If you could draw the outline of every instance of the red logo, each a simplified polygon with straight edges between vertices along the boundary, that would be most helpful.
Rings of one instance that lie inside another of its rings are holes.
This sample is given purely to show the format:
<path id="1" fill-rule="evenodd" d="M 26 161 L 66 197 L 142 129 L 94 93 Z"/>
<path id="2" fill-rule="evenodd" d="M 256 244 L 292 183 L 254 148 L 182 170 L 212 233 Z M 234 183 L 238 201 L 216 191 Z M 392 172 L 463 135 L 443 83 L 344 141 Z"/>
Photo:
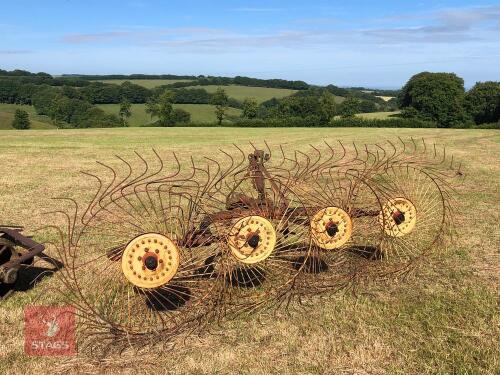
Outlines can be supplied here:
<path id="1" fill-rule="evenodd" d="M 55 307 L 35 306 L 25 308 L 24 312 L 25 324 L 25 352 L 27 355 L 42 356 L 71 356 L 76 354 L 76 348 L 75 331 L 76 327 L 75 318 L 75 309 L 72 307 Z"/>

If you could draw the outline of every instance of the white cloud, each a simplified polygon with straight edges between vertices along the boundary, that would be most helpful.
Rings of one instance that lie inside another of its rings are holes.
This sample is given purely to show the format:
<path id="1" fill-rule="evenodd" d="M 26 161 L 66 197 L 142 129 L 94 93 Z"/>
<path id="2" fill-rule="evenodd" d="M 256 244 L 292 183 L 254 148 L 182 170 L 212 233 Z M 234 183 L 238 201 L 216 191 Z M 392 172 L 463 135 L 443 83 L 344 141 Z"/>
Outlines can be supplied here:
<path id="1" fill-rule="evenodd" d="M 203 27 L 169 28 L 128 28 L 92 33 L 76 33 L 63 36 L 62 42 L 69 44 L 93 44 L 98 43 L 131 44 L 173 49 L 177 51 L 195 51 L 219 53 L 229 50 L 240 50 L 278 48 L 331 48 L 335 46 L 349 46 L 355 48 L 361 44 L 396 45 L 404 43 L 433 44 L 450 44 L 479 41 L 498 41 L 500 34 L 500 6 L 491 6 L 454 9 L 448 9 L 435 12 L 420 19 L 423 24 L 416 26 L 405 26 L 362 29 L 351 29 L 345 26 L 332 24 L 318 24 L 313 28 L 299 27 L 284 30 L 277 28 L 258 33 L 253 31 L 241 32 Z M 271 10 L 273 8 L 237 8 L 249 11 Z M 414 20 L 419 18 L 415 15 Z"/>
<path id="2" fill-rule="evenodd" d="M 199 27 L 189 27 L 184 28 L 161 28 L 157 29 L 147 28 L 135 28 L 131 29 L 123 28 L 117 30 L 94 33 L 76 33 L 64 35 L 61 39 L 62 43 L 73 44 L 100 43 L 121 41 L 128 42 L 143 42 L 147 40 L 156 40 L 169 37 L 199 35 L 222 34 L 226 31 L 220 29 Z"/>
<path id="3" fill-rule="evenodd" d="M 431 23 L 418 26 L 369 29 L 362 31 L 366 35 L 381 40 L 386 43 L 398 43 L 402 42 L 417 43 L 456 43 L 468 41 L 493 39 L 491 33 L 496 33 L 500 24 L 500 6 L 484 6 L 480 7 L 473 7 L 441 10 L 424 16 L 420 15 L 410 15 L 410 17 L 402 15 L 398 16 L 399 19 L 415 19 L 426 20 Z"/>

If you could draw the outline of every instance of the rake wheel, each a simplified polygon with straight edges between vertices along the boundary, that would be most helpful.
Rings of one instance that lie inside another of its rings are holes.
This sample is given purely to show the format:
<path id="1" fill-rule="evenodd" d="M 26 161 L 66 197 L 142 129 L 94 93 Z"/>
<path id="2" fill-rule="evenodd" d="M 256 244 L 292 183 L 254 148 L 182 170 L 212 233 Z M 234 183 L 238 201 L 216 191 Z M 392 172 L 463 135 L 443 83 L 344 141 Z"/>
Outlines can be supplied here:
<path id="1" fill-rule="evenodd" d="M 382 169 L 374 175 L 372 180 L 376 183 L 377 192 L 383 205 L 382 209 L 378 217 L 380 226 L 384 233 L 381 249 L 384 261 L 402 269 L 409 268 L 416 260 L 425 260 L 426 256 L 434 249 L 439 248 L 449 226 L 446 193 L 446 183 L 425 169 L 417 166 L 400 163 Z"/>
<path id="2" fill-rule="evenodd" d="M 274 307 L 284 304 L 288 304 L 294 293 L 294 281 L 302 267 L 300 259 L 306 259 L 309 253 L 308 228 L 304 225 L 306 213 L 297 197 L 288 186 L 286 178 L 276 178 L 277 174 L 284 171 L 265 164 L 270 158 L 264 151 L 254 150 L 248 157 L 248 164 L 241 163 L 229 170 L 217 169 L 221 172 L 212 180 L 216 181 L 203 197 L 200 204 L 208 214 L 202 224 L 217 242 L 221 251 L 220 266 L 224 273 L 224 286 L 226 298 L 224 309 L 226 313 L 232 315 L 250 311 L 263 307 Z M 223 162 L 216 161 L 217 165 Z"/>
<path id="3" fill-rule="evenodd" d="M 160 169 L 155 172 L 147 172 L 152 166 L 148 163 L 140 169 L 130 161 L 125 162 L 128 167 L 123 170 L 123 165 L 110 167 L 113 172 L 111 181 L 105 177 L 93 175 L 99 183 L 95 196 L 76 216 L 79 220 L 69 225 L 70 231 L 60 245 L 69 268 L 63 275 L 66 296 L 69 303 L 76 307 L 80 320 L 81 338 L 89 345 L 108 339 L 129 344 L 161 341 L 182 333 L 196 329 L 214 315 L 221 296 L 220 270 L 218 264 L 220 252 L 215 241 L 194 239 L 194 228 L 200 227 L 202 220 L 207 216 L 198 203 L 202 186 L 195 182 L 192 175 L 180 176 L 180 169 L 167 176 L 160 158 Z"/>
<path id="4" fill-rule="evenodd" d="M 417 220 L 417 211 L 415 205 L 408 199 L 400 197 L 389 199 L 384 205 L 379 215 L 379 223 L 383 228 L 386 235 L 392 237 L 401 237 L 411 233 L 415 227 Z"/>
<path id="5" fill-rule="evenodd" d="M 248 216 L 242 218 L 235 223 L 227 236 L 228 244 L 232 254 L 239 261 L 245 264 L 256 264 L 265 260 L 271 255 L 275 248 L 277 237 L 276 231 L 272 223 L 262 216 Z"/>
<path id="6" fill-rule="evenodd" d="M 122 271 L 129 282 L 138 287 L 146 289 L 155 289 L 167 284 L 178 272 L 180 260 L 180 251 L 173 241 L 166 236 L 155 233 L 146 233 L 135 238 L 129 242 L 122 255 Z"/>
<path id="7" fill-rule="evenodd" d="M 311 235 L 315 245 L 322 249 L 331 250 L 340 248 L 346 244 L 346 242 L 350 240 L 353 228 L 352 220 L 349 214 L 340 207 L 330 206 L 319 210 L 311 219 Z"/>
<path id="8" fill-rule="evenodd" d="M 383 238 L 383 233 L 378 223 L 378 217 L 382 206 L 374 187 L 363 175 L 347 168 L 333 166 L 322 168 L 311 174 L 306 174 L 296 181 L 293 187 L 294 191 L 304 203 L 309 216 L 309 236 L 311 243 L 311 249 L 309 257 L 302 269 L 300 287 L 304 294 L 314 294 L 349 287 L 364 270 L 365 264 L 370 259 L 378 259 Z"/>

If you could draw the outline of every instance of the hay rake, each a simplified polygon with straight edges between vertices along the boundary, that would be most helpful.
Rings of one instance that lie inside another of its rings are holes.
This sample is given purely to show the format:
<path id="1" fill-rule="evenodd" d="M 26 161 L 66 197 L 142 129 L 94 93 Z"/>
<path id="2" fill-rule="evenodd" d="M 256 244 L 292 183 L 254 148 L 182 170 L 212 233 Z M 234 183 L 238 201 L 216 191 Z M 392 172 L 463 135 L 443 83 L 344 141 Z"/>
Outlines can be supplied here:
<path id="1" fill-rule="evenodd" d="M 59 229 L 61 240 L 58 250 L 68 268 L 61 275 L 65 286 L 62 291 L 69 302 L 78 309 L 82 339 L 99 337 L 98 343 L 142 343 L 163 341 L 179 334 L 190 333 L 224 317 L 251 313 L 263 308 L 287 307 L 297 298 L 347 287 L 360 277 L 386 277 L 408 271 L 441 243 L 451 226 L 451 180 L 462 173 L 448 158 L 425 144 L 412 141 L 396 144 L 345 147 L 342 143 L 287 153 L 281 147 L 274 154 L 266 143 L 265 151 L 254 146 L 246 151 L 236 146 L 231 152 L 222 151 L 197 163 L 192 159 L 189 167 L 183 167 L 175 155 L 165 159 L 153 150 L 153 159 L 137 154 L 134 160 L 119 158 L 113 165 L 101 164 L 102 172 L 86 174 L 97 182 L 96 194 L 83 206 L 73 199 L 74 211 L 66 213 L 67 229 Z"/>

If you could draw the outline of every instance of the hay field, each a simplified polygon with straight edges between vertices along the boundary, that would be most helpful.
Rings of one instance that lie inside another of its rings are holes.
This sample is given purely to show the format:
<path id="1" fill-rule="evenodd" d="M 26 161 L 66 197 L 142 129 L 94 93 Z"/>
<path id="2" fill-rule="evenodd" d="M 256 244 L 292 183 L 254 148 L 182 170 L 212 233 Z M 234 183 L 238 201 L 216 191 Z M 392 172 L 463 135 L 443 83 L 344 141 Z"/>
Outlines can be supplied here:
<path id="1" fill-rule="evenodd" d="M 132 156 L 133 151 L 150 152 L 152 146 L 160 153 L 176 151 L 182 161 L 193 153 L 197 160 L 217 149 L 252 141 L 260 145 L 265 139 L 272 145 L 283 144 L 289 148 L 306 149 L 308 144 L 319 145 L 324 139 L 375 143 L 387 138 L 408 137 L 421 138 L 443 144 L 463 163 L 467 174 L 464 184 L 458 188 L 460 207 L 456 219 L 457 232 L 451 247 L 438 259 L 406 280 L 368 285 L 356 294 L 332 295 L 320 300 L 309 310 L 274 316 L 253 316 L 226 324 L 224 330 L 214 327 L 215 335 L 204 335 L 181 344 L 175 352 L 162 355 L 159 359 L 149 355 L 114 357 L 103 363 L 88 363 L 73 359 L 28 357 L 23 354 L 23 307 L 48 303 L 58 299 L 56 294 L 40 295 L 41 290 L 49 290 L 54 281 L 47 277 L 35 288 L 0 302 L 0 373 L 26 374 L 46 372 L 50 367 L 51 373 L 86 373 L 273 374 L 431 374 L 498 374 L 500 369 L 500 323 L 499 310 L 500 261 L 499 257 L 500 239 L 499 189 L 500 173 L 500 132 L 492 130 L 396 129 L 308 129 L 130 128 L 122 129 L 2 131 L 0 137 L 0 221 L 25 225 L 28 232 L 53 220 L 52 216 L 42 213 L 61 206 L 49 198 L 62 195 L 81 196 L 89 193 L 92 182 L 78 171 L 96 171 L 96 160 L 111 162 L 115 155 Z M 47 233 L 43 231 L 35 235 L 38 240 L 46 240 Z"/>
<path id="2" fill-rule="evenodd" d="M 385 101 L 387 102 L 388 101 L 394 98 L 393 96 L 375 96 L 379 98 L 380 98 Z"/>
<path id="3" fill-rule="evenodd" d="M 201 88 L 211 93 L 215 92 L 218 87 L 222 87 L 226 92 L 228 96 L 236 99 L 241 101 L 247 98 L 253 98 L 259 103 L 263 102 L 270 99 L 275 98 L 279 99 L 290 95 L 296 92 L 298 90 L 284 89 L 274 88 L 258 87 L 254 87 L 235 85 L 222 86 L 212 85 L 208 85 L 204 86 L 192 86 L 188 88 Z"/>
<path id="4" fill-rule="evenodd" d="M 391 117 L 400 113 L 400 111 L 393 111 L 391 112 L 381 112 L 363 113 L 359 113 L 355 116 L 360 117 L 366 119 L 386 119 L 391 118 Z"/>

